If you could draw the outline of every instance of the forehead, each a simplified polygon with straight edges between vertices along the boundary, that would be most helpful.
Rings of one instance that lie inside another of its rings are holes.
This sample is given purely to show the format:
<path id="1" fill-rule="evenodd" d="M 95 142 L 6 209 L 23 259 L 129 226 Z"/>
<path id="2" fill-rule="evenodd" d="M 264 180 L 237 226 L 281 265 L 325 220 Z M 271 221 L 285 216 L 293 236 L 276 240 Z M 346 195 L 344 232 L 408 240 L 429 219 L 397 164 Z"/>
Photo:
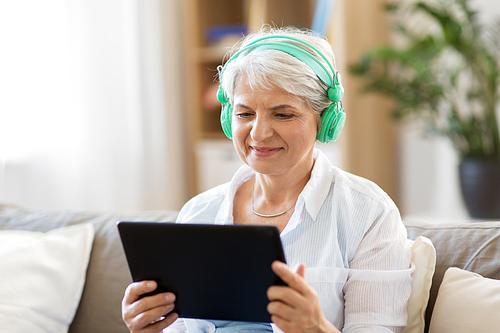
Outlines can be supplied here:
<path id="1" fill-rule="evenodd" d="M 265 108 L 270 108 L 282 105 L 289 105 L 301 111 L 310 113 L 315 117 L 318 129 L 321 127 L 321 116 L 313 111 L 312 107 L 305 101 L 301 98 L 284 90 L 276 85 L 273 85 L 269 88 L 252 88 L 243 76 L 236 81 L 234 89 L 234 105 L 237 109 L 239 106 L 252 107 L 256 107 L 261 105 Z"/>
<path id="2" fill-rule="evenodd" d="M 238 104 L 239 102 L 255 100 L 263 102 L 276 102 L 274 103 L 284 102 L 291 103 L 299 105 L 306 105 L 305 101 L 301 98 L 295 95 L 288 92 L 282 88 L 276 85 L 271 83 L 265 87 L 256 87 L 249 84 L 247 80 L 243 76 L 237 80 L 235 84 L 234 95 L 234 103 Z"/>

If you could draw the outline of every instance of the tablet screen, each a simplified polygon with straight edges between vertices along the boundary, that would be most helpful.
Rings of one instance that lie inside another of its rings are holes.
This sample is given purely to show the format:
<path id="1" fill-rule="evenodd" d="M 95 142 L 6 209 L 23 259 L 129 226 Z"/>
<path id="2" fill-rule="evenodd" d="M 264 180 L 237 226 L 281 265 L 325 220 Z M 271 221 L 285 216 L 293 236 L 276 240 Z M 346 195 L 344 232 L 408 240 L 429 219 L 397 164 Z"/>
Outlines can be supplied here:
<path id="1" fill-rule="evenodd" d="M 174 311 L 181 317 L 188 318 L 260 322 L 270 322 L 270 316 L 266 309 L 268 301 L 266 294 L 268 288 L 275 284 L 285 285 L 271 270 L 271 263 L 275 260 L 285 261 L 278 229 L 270 226 L 219 225 L 151 222 L 118 222 L 118 228 L 133 281 L 155 280 L 159 286 L 155 293 L 169 291 L 176 294 L 176 307 Z"/>

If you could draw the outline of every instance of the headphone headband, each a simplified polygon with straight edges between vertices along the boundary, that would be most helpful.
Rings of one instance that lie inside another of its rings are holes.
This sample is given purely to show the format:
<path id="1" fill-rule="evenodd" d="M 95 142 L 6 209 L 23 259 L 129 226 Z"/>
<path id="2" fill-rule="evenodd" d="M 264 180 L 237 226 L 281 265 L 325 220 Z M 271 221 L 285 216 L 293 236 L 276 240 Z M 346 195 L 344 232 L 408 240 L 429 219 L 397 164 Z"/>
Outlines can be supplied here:
<path id="1" fill-rule="evenodd" d="M 276 50 L 281 51 L 287 53 L 300 60 L 313 70 L 313 71 L 326 85 L 330 87 L 334 84 L 331 79 L 331 77 L 324 65 L 316 58 L 311 56 L 308 52 L 301 48 L 293 44 L 286 42 L 281 42 L 277 41 L 263 44 L 251 45 L 252 51 L 263 49 L 272 50 Z"/>
<path id="2" fill-rule="evenodd" d="M 271 36 L 263 37 L 249 43 L 232 56 L 230 58 L 222 67 L 220 74 L 221 77 L 224 70 L 229 63 L 248 50 L 252 49 L 251 51 L 259 49 L 275 49 L 289 54 L 297 58 L 310 67 L 327 86 L 331 87 L 339 84 L 337 76 L 337 73 L 328 59 L 317 48 L 312 45 L 297 38 L 288 36 L 272 35 Z M 299 46 L 287 41 L 268 41 L 271 39 L 284 39 L 297 42 L 308 47 L 323 59 L 330 69 L 331 77 L 329 74 L 327 69 L 321 61 Z M 330 78 L 333 77 L 333 83 Z"/>

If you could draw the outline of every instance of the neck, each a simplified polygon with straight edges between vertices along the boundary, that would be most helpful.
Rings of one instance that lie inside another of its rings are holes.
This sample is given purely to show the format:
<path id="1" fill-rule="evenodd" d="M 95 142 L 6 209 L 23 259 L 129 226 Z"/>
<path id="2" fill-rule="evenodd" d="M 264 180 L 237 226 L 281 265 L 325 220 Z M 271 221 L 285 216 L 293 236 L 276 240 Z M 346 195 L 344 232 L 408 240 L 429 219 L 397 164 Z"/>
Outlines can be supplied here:
<path id="1" fill-rule="evenodd" d="M 277 180 L 260 174 L 256 174 L 254 180 L 250 196 L 251 208 L 253 214 L 266 218 L 270 218 L 283 215 L 290 211 L 294 206 L 300 194 L 308 180 L 310 176 L 298 179 L 294 182 L 287 181 L 283 182 L 275 182 Z"/>
<path id="2" fill-rule="evenodd" d="M 268 214 L 262 213 L 260 213 L 255 210 L 254 200 L 255 186 L 256 182 L 254 179 L 254 184 L 252 189 L 251 200 L 251 209 L 252 213 L 260 217 L 265 218 L 272 218 L 277 217 L 283 215 L 289 211 L 290 211 L 293 206 L 295 206 L 296 200 L 287 208 L 285 210 L 275 213 Z"/>
<path id="3" fill-rule="evenodd" d="M 276 216 L 283 215 L 290 210 L 295 204 L 300 194 L 309 180 L 311 175 L 314 164 L 314 159 L 311 154 L 310 158 L 305 158 L 293 168 L 282 174 L 267 174 L 255 173 L 254 181 L 250 189 L 249 197 L 251 204 L 251 208 L 253 213 L 260 216 L 265 215 Z"/>
<path id="4" fill-rule="evenodd" d="M 257 173 L 255 174 L 252 192 L 255 200 L 263 200 L 269 204 L 274 205 L 286 202 L 291 202 L 296 200 L 309 180 L 310 179 L 311 171 L 300 175 L 273 176 Z"/>

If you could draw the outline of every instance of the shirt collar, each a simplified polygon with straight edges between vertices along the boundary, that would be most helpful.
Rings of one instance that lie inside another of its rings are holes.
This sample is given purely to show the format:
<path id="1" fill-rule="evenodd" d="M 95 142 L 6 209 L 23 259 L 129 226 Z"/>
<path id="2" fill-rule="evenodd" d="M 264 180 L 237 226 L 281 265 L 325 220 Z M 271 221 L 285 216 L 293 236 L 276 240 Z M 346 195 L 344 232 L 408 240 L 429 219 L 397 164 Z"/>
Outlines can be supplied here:
<path id="1" fill-rule="evenodd" d="M 314 221 L 318 213 L 330 190 L 333 178 L 333 167 L 327 158 L 319 149 L 315 148 L 314 153 L 315 162 L 313 168 L 310 179 L 299 196 L 294 213 L 284 231 L 293 229 L 301 220 L 296 215 L 300 216 L 303 205 L 305 208 Z M 242 165 L 237 171 L 233 177 L 228 188 L 227 193 L 221 205 L 215 220 L 215 224 L 234 224 L 233 216 L 232 212 L 233 208 L 234 197 L 238 188 L 245 182 L 254 176 L 255 172 L 247 165 Z"/>
<path id="2" fill-rule="evenodd" d="M 332 184 L 334 172 L 333 171 L 333 166 L 323 152 L 318 149 L 315 149 L 314 154 L 315 158 L 315 162 L 310 179 L 303 190 L 299 197 L 302 197 L 307 211 L 313 219 L 315 221 L 319 211 L 329 193 Z"/>
<path id="3" fill-rule="evenodd" d="M 231 180 L 228 188 L 227 193 L 220 207 L 215 219 L 215 224 L 234 224 L 233 214 L 233 209 L 234 199 L 237 189 L 244 183 L 254 176 L 255 172 L 248 165 L 244 164 L 237 171 L 234 175 Z"/>

